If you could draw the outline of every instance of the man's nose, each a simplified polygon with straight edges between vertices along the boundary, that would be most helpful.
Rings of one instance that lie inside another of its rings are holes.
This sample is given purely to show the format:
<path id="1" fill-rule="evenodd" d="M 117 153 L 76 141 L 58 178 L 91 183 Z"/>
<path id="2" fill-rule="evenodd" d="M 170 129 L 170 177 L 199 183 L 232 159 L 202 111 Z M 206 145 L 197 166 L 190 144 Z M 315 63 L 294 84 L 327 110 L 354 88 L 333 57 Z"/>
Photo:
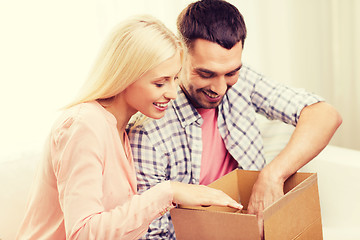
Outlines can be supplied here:
<path id="1" fill-rule="evenodd" d="M 220 76 L 216 78 L 215 78 L 212 83 L 210 88 L 211 90 L 219 95 L 224 95 L 226 93 L 228 86 L 227 88 L 227 83 L 225 78 L 224 76 Z"/>

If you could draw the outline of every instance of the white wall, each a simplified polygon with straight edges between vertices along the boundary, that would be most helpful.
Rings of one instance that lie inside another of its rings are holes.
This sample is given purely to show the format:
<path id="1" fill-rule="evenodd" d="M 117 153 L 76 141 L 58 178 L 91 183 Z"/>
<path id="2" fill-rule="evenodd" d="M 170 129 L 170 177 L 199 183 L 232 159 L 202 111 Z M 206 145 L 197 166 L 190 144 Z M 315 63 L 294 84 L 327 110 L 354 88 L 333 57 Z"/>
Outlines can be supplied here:
<path id="1" fill-rule="evenodd" d="M 342 0 L 305 0 L 301 1 L 291 0 L 255 0 L 249 14 L 252 16 L 247 18 L 247 22 L 253 23 L 249 31 L 249 38 L 246 46 L 249 54 L 247 59 L 258 69 L 274 80 L 282 82 L 298 87 L 302 87 L 322 96 L 339 110 L 343 118 L 343 123 L 332 140 L 332 144 L 344 147 L 360 150 L 360 64 L 360 49 L 359 45 L 360 39 L 360 1 Z"/>
<path id="2" fill-rule="evenodd" d="M 22 151 L 41 147 L 59 108 L 68 103 L 77 92 L 86 77 L 103 39 L 114 24 L 130 15 L 141 13 L 153 14 L 163 21 L 171 29 L 175 30 L 175 20 L 180 11 L 191 1 L 187 0 L 135 0 L 131 1 L 113 0 L 64 0 L 60 1 L 48 0 L 0 0 L 0 100 L 1 108 L 0 131 L 0 161 L 5 161 Z M 359 1 L 321 0 L 317 1 L 259 0 L 250 1 L 244 0 L 232 0 L 245 17 L 248 29 L 248 37 L 245 44 L 243 60 L 272 79 L 299 87 L 304 87 L 323 96 L 340 110 L 344 117 L 344 123 L 335 137 L 334 144 L 342 146 L 360 149 L 360 130 L 357 123 L 360 118 L 360 99 L 354 95 L 360 90 L 358 80 L 360 72 L 347 62 L 359 61 L 359 49 L 355 43 L 359 38 L 359 31 L 352 31 L 359 21 Z M 354 17 L 355 22 L 351 22 L 350 15 Z M 344 51 L 345 46 L 350 46 L 349 50 Z M 348 105 L 351 101 L 359 105 Z M 352 48 L 356 54 L 351 53 Z"/>
<path id="3" fill-rule="evenodd" d="M 0 22 L 1 35 L 0 42 L 0 67 L 1 92 L 0 96 L 1 110 L 0 138 L 1 154 L 14 154 L 41 144 L 51 125 L 57 110 L 69 101 L 76 92 L 85 77 L 100 41 L 98 31 L 99 25 L 97 15 L 96 5 L 94 1 L 84 5 L 85 1 L 68 1 L 15 0 L 1 3 Z"/>
<path id="4" fill-rule="evenodd" d="M 146 1 L 117 1 L 83 0 L 77 1 L 67 0 L 59 1 L 37 0 L 14 0 L 10 1 L 1 1 L 0 10 L 0 27 L 1 31 L 0 44 L 0 79 L 1 83 L 0 92 L 1 113 L 0 128 L 0 161 L 5 161 L 10 157 L 19 154 L 23 151 L 41 147 L 59 108 L 68 103 L 77 92 L 87 75 L 102 42 L 108 32 L 114 24 L 130 15 L 141 13 L 148 13 L 156 15 L 160 18 L 171 19 L 171 23 L 175 23 L 176 13 L 166 10 L 166 1 Z M 182 5 L 174 9 L 182 9 Z"/>

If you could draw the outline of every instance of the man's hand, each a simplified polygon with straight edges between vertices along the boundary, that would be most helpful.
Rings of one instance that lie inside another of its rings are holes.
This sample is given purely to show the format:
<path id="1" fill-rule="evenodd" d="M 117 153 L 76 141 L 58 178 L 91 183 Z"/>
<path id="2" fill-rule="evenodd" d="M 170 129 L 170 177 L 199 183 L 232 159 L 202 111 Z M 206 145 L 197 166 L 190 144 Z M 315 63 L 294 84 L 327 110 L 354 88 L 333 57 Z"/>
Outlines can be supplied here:
<path id="1" fill-rule="evenodd" d="M 273 175 L 267 173 L 265 169 L 259 174 L 258 178 L 253 187 L 249 202 L 248 209 L 248 213 L 257 215 L 259 231 L 262 240 L 264 237 L 264 231 L 263 212 L 265 208 L 266 208 L 276 201 L 284 195 L 283 187 L 284 185 L 284 181 L 280 179 L 276 179 Z"/>
<path id="2" fill-rule="evenodd" d="M 282 151 L 261 171 L 257 180 L 253 187 L 252 194 L 249 201 L 248 212 L 252 214 L 256 214 L 258 218 L 259 228 L 261 236 L 263 237 L 263 210 L 284 195 L 283 191 L 283 187 L 285 180 L 314 158 L 329 142 L 336 130 L 340 125 L 342 121 L 341 117 L 337 111 L 330 105 L 324 102 L 317 102 L 302 109 L 297 125 L 288 143 Z"/>

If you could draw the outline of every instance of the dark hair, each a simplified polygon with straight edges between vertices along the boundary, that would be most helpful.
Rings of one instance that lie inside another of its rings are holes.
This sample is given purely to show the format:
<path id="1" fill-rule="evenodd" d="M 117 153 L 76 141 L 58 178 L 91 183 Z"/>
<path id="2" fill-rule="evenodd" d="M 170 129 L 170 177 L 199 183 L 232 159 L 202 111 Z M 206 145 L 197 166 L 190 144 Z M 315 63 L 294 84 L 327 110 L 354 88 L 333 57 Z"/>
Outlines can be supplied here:
<path id="1" fill-rule="evenodd" d="M 202 0 L 189 4 L 181 13 L 177 19 L 177 27 L 180 35 L 183 39 L 187 47 L 191 49 L 193 41 L 200 38 L 206 40 L 216 43 L 227 49 L 231 49 L 234 45 L 240 41 L 242 41 L 242 46 L 244 46 L 244 41 L 246 37 L 246 26 L 243 17 L 236 7 L 226 1 L 220 0 Z"/>

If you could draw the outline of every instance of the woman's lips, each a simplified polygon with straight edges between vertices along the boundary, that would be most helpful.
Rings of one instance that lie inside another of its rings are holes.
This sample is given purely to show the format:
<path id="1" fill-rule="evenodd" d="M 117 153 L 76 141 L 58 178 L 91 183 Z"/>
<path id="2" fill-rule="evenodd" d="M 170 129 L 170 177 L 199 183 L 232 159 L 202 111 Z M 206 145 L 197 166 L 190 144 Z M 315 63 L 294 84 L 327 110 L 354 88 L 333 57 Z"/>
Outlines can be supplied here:
<path id="1" fill-rule="evenodd" d="M 153 104 L 155 107 L 157 109 L 161 111 L 162 111 L 166 110 L 168 106 L 168 102 L 164 103 L 153 103 Z"/>

